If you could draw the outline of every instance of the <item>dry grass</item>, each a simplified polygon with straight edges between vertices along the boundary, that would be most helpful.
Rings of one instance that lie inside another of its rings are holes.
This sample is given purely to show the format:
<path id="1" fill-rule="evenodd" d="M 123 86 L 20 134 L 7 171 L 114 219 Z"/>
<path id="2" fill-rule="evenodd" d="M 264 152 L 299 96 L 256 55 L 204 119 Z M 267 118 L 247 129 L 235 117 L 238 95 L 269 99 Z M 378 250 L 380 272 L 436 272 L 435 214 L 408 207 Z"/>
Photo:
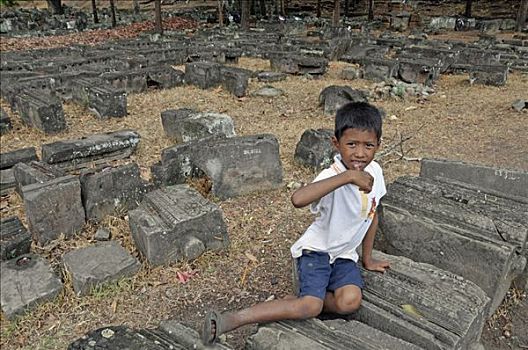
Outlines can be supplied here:
<path id="1" fill-rule="evenodd" d="M 319 81 L 296 75 L 272 85 L 285 91 L 286 95 L 273 99 L 254 97 L 237 98 L 220 89 L 204 90 L 188 86 L 127 96 L 129 114 L 126 118 L 100 121 L 75 104 L 64 105 L 68 128 L 66 132 L 51 136 L 23 126 L 18 117 L 14 118 L 14 131 L 1 136 L 2 152 L 59 140 L 77 138 L 95 133 L 131 128 L 141 133 L 141 142 L 132 159 L 138 163 L 145 178 L 150 176 L 149 166 L 158 161 L 162 149 L 173 144 L 163 133 L 160 118 L 161 110 L 185 107 L 199 110 L 226 113 L 233 118 L 237 135 L 272 133 L 278 137 L 284 172 L 284 188 L 222 201 L 211 197 L 224 211 L 231 242 L 230 249 L 219 252 L 208 252 L 194 261 L 153 268 L 144 263 L 140 272 L 134 277 L 96 289 L 87 297 L 75 297 L 69 277 L 65 276 L 65 289 L 58 298 L 37 308 L 14 322 L 1 318 L 1 349 L 42 349 L 61 348 L 87 331 L 107 325 L 124 324 L 135 327 L 153 327 L 165 318 L 176 318 L 197 329 L 205 310 L 212 307 L 220 309 L 237 309 L 273 296 L 282 296 L 290 292 L 290 267 L 289 248 L 312 220 L 307 210 L 296 210 L 289 203 L 290 189 L 285 185 L 291 182 L 309 182 L 315 174 L 293 162 L 295 146 L 304 130 L 311 128 L 332 128 L 332 118 L 326 117 L 318 105 L 318 95 L 323 88 L 332 84 L 348 84 L 356 88 L 368 89 L 373 83 L 361 80 L 345 81 L 338 79 L 338 73 L 346 64 L 333 62 L 327 75 Z M 389 116 L 397 117 L 385 119 L 384 138 L 386 143 L 399 134 L 414 135 L 405 145 L 406 156 L 415 157 L 436 157 L 454 159 L 528 171 L 528 154 L 526 113 L 517 113 L 510 108 L 511 102 L 524 96 L 528 83 L 527 75 L 511 74 L 506 87 L 469 86 L 466 76 L 441 76 L 435 94 L 423 102 L 414 99 L 376 101 L 377 105 L 384 108 Z M 98 225 L 88 224 L 79 236 L 68 240 L 61 239 L 44 248 L 33 246 L 34 250 L 47 258 L 58 271 L 62 271 L 61 256 L 67 251 L 91 244 Z M 107 217 L 101 225 L 110 228 L 113 239 L 119 240 L 130 253 L 139 256 L 130 238 L 127 217 Z M 388 183 L 403 174 L 418 174 L 419 163 L 400 160 L 385 164 L 384 170 Z M 16 194 L 0 198 L 0 216 L 17 215 L 24 219 L 23 203 Z M 267 61 L 243 58 L 239 65 L 255 70 L 270 69 Z M 239 348 L 251 327 L 229 334 L 227 340 Z M 178 282 L 177 273 L 182 271 L 196 273 L 186 285 Z M 207 182 L 193 181 L 193 185 L 207 195 Z M 251 80 L 250 92 L 266 84 Z M 11 112 L 3 100 L 1 106 Z"/>

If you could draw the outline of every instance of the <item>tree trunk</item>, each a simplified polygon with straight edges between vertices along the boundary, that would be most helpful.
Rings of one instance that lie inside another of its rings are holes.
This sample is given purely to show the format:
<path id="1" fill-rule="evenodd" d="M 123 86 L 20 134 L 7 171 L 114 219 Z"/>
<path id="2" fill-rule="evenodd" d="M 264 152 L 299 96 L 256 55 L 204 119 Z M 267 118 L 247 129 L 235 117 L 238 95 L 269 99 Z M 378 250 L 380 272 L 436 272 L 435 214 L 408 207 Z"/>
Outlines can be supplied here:
<path id="1" fill-rule="evenodd" d="M 248 1 L 244 0 L 242 0 L 241 3 L 241 27 L 246 30 L 249 29 L 249 19 L 250 5 Z"/>
<path id="2" fill-rule="evenodd" d="M 281 3 L 280 12 L 282 16 L 286 16 L 287 1 L 289 0 L 280 0 Z"/>
<path id="3" fill-rule="evenodd" d="M 92 5 L 93 19 L 94 23 L 99 23 L 98 17 L 96 4 L 96 0 L 92 0 Z"/>
<path id="4" fill-rule="evenodd" d="M 463 15 L 467 18 L 471 17 L 472 13 L 472 0 L 466 0 L 465 14 Z"/>
<path id="5" fill-rule="evenodd" d="M 64 13 L 63 8 L 61 2 L 61 0 L 47 0 L 48 5 L 48 9 L 50 9 L 53 14 L 61 15 Z"/>
<path id="6" fill-rule="evenodd" d="M 368 0 L 368 20 L 370 21 L 374 19 L 374 0 Z"/>
<path id="7" fill-rule="evenodd" d="M 321 0 L 317 0 L 317 17 L 320 18 L 321 16 Z"/>
<path id="8" fill-rule="evenodd" d="M 517 16 L 516 31 L 521 31 L 523 28 L 526 22 L 528 15 L 528 0 L 522 0 L 521 5 L 520 3 L 519 10 Z"/>
<path id="9" fill-rule="evenodd" d="M 262 18 L 267 18 L 267 16 L 265 0 L 259 0 L 260 9 L 261 17 Z"/>
<path id="10" fill-rule="evenodd" d="M 110 7 L 112 19 L 112 28 L 115 28 L 117 24 L 116 20 L 115 7 L 114 0 L 110 0 Z"/>
<path id="11" fill-rule="evenodd" d="M 344 16 L 347 17 L 349 16 L 349 0 L 345 0 L 344 7 Z"/>
<path id="12" fill-rule="evenodd" d="M 135 15 L 139 15 L 140 13 L 140 7 L 139 0 L 133 0 L 133 5 L 134 13 Z"/>
<path id="13" fill-rule="evenodd" d="M 222 28 L 224 25 L 224 7 L 223 0 L 218 0 L 218 14 L 219 24 Z"/>
<path id="14" fill-rule="evenodd" d="M 155 0 L 155 32 L 159 34 L 163 34 L 162 22 L 161 9 L 161 0 Z"/>
<path id="15" fill-rule="evenodd" d="M 334 0 L 334 9 L 333 14 L 332 25 L 335 27 L 339 26 L 340 14 L 340 0 Z"/>

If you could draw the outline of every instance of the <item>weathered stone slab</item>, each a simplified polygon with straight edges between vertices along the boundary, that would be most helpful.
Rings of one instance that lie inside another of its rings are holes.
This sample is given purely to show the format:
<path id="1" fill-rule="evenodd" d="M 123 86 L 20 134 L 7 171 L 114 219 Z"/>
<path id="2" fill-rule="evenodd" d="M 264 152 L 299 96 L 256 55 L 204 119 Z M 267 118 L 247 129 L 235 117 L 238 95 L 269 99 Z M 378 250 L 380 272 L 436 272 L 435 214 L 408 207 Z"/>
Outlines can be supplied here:
<path id="1" fill-rule="evenodd" d="M 36 183 L 22 187 L 25 208 L 30 230 L 38 242 L 43 245 L 57 238 L 62 234 L 67 237 L 72 235 L 83 227 L 85 220 L 85 215 L 81 200 L 81 189 L 78 177 L 69 175 L 48 181 L 45 183 Z"/>
<path id="2" fill-rule="evenodd" d="M 169 65 L 162 65 L 156 66 L 148 67 L 144 69 L 146 73 L 147 78 L 146 80 L 147 86 L 158 86 L 164 89 L 172 88 L 174 87 L 183 85 L 184 81 L 184 77 L 185 73 L 183 71 L 176 69 Z"/>
<path id="3" fill-rule="evenodd" d="M 327 87 L 322 90 L 319 96 L 319 105 L 324 107 L 324 112 L 326 115 L 335 116 L 336 111 L 344 105 L 351 102 L 368 102 L 368 92 L 363 90 L 353 89 L 348 86 L 340 86 L 332 85 Z"/>
<path id="4" fill-rule="evenodd" d="M 13 172 L 15 180 L 16 189 L 20 196 L 23 196 L 22 187 L 28 185 L 35 183 L 43 183 L 50 180 L 66 175 L 66 173 L 62 170 L 45 163 L 37 161 L 32 161 L 28 163 L 17 163 L 13 168 Z"/>
<path id="5" fill-rule="evenodd" d="M 361 60 L 361 64 L 363 69 L 363 78 L 368 80 L 379 81 L 384 81 L 396 76 L 398 69 L 399 62 L 385 59 L 365 58 Z"/>
<path id="6" fill-rule="evenodd" d="M 143 201 L 138 208 L 129 212 L 129 222 L 132 236 L 138 249 L 152 265 L 160 265 L 181 260 L 188 260 L 196 258 L 206 249 L 220 249 L 225 247 L 229 244 L 226 225 L 223 218 L 223 214 L 220 208 L 214 204 L 209 202 L 196 191 L 185 185 L 177 185 L 162 188 L 146 194 Z"/>
<path id="7" fill-rule="evenodd" d="M 92 246 L 78 249 L 66 253 L 63 257 L 64 264 L 67 271 L 71 274 L 74 291 L 79 295 L 85 295 L 90 293 L 91 289 L 104 283 L 113 282 L 125 277 L 133 276 L 140 269 L 140 263 L 116 241 L 110 241 L 108 242 L 99 242 Z"/>
<path id="8" fill-rule="evenodd" d="M 389 185 L 391 198 L 400 206 L 409 210 L 417 210 L 436 220 L 440 220 L 450 225 L 468 229 L 474 231 L 473 235 L 493 241 L 501 242 L 505 241 L 513 245 L 522 252 L 526 246 L 528 238 L 528 205 L 503 197 L 499 197 L 477 190 L 468 189 L 449 182 L 444 182 L 429 178 L 404 176 L 397 179 Z M 416 207 L 418 201 L 421 201 L 420 206 Z"/>
<path id="9" fill-rule="evenodd" d="M 494 312 L 501 302 L 513 279 L 522 273 L 527 260 L 517 254 L 515 246 L 506 242 L 491 241 L 485 237 L 481 236 L 478 227 L 473 230 L 459 228 L 425 215 L 419 211 L 420 206 L 425 204 L 426 200 L 414 199 L 414 210 L 408 210 L 399 206 L 397 198 L 393 198 L 389 190 L 387 195 L 384 199 L 383 206 L 380 212 L 380 231 L 378 247 L 391 254 L 402 255 L 417 261 L 434 265 L 457 274 L 475 283 L 484 290 L 492 300 L 490 313 Z M 452 206 L 450 210 L 456 209 Z"/>
<path id="10" fill-rule="evenodd" d="M 80 177 L 82 200 L 86 216 L 86 219 L 100 221 L 107 215 L 123 214 L 127 211 L 136 208 L 141 201 L 147 189 L 147 184 L 141 179 L 139 167 L 135 162 L 130 164 L 114 167 L 103 167 L 99 169 L 87 169 L 82 171 Z"/>
<path id="11" fill-rule="evenodd" d="M 0 260 L 7 260 L 15 258 L 21 255 L 29 253 L 31 244 L 31 234 L 26 229 L 18 217 L 14 216 L 6 218 L 2 218 L 0 222 Z"/>
<path id="12" fill-rule="evenodd" d="M 430 86 L 434 84 L 438 78 L 440 74 L 441 61 L 433 62 L 410 60 L 403 59 L 399 61 L 397 77 L 407 83 L 416 83 L 423 84 L 427 86 Z"/>
<path id="13" fill-rule="evenodd" d="M 478 286 L 470 281 L 431 265 L 415 262 L 404 257 L 392 256 L 375 251 L 373 255 L 376 259 L 388 260 L 392 267 L 384 273 L 362 270 L 365 283 L 362 306 L 352 317 L 357 320 L 381 331 L 425 349 L 467 349 L 479 344 L 481 332 L 485 322 L 490 300 Z"/>
<path id="14" fill-rule="evenodd" d="M 42 161 L 52 164 L 64 169 L 77 169 L 97 164 L 105 163 L 111 160 L 121 159 L 129 157 L 135 150 L 140 140 L 140 136 L 136 131 L 126 129 L 118 131 L 99 134 L 95 134 L 79 139 L 60 141 L 42 145 Z"/>
<path id="15" fill-rule="evenodd" d="M 200 334 L 196 331 L 174 320 L 167 320 L 161 322 L 158 329 L 163 332 L 183 346 L 185 349 L 189 349 L 204 350 L 210 349 L 227 350 L 231 348 L 221 343 L 217 343 L 205 345 L 202 343 Z"/>
<path id="16" fill-rule="evenodd" d="M 234 67 L 220 67 L 220 75 L 221 85 L 229 92 L 237 97 L 241 97 L 245 96 L 247 91 L 249 78 L 251 74 L 245 69 Z"/>
<path id="17" fill-rule="evenodd" d="M 123 325 L 120 326 L 112 326 L 100 328 L 89 333 L 74 341 L 68 346 L 68 350 L 91 350 L 96 349 L 107 350 L 116 349 L 139 350 L 165 350 L 167 349 L 182 350 L 186 349 L 166 336 L 161 336 L 154 330 L 135 330 Z"/>
<path id="18" fill-rule="evenodd" d="M 346 67 L 341 71 L 340 76 L 340 78 L 346 80 L 352 80 L 359 79 L 363 77 L 363 71 L 355 67 Z"/>
<path id="19" fill-rule="evenodd" d="M 287 76 L 285 73 L 277 72 L 272 72 L 265 71 L 257 73 L 257 77 L 258 81 L 265 82 L 276 82 L 285 80 Z"/>
<path id="20" fill-rule="evenodd" d="M 98 118 L 103 119 L 107 119 L 113 117 L 123 117 L 127 115 L 127 98 L 125 90 L 117 89 L 100 79 L 78 78 L 72 83 L 72 98 L 78 103 L 86 107 L 91 111 L 95 113 Z"/>
<path id="21" fill-rule="evenodd" d="M 14 176 L 14 173 L 12 168 L 7 168 L 9 169 L 4 169 L 0 170 L 0 195 L 8 194 L 9 193 L 14 189 L 15 189 L 16 184 Z"/>
<path id="22" fill-rule="evenodd" d="M 4 111 L 4 109 L 0 108 L 0 135 L 2 135 L 8 132 L 12 129 L 12 125 L 11 120 L 7 113 L 7 112 Z"/>
<path id="23" fill-rule="evenodd" d="M 457 161 L 427 159 L 423 159 L 421 165 L 420 176 L 441 180 L 455 181 L 459 185 L 466 187 L 474 188 L 478 187 L 482 191 L 502 197 L 513 199 L 527 203 L 528 193 L 528 173 L 518 170 L 511 170 L 466 163 Z"/>
<path id="24" fill-rule="evenodd" d="M 340 320 L 323 321 L 316 319 L 299 321 L 281 321 L 259 327 L 258 332 L 247 339 L 246 349 L 251 350 L 284 349 L 308 349 L 312 350 L 321 349 L 339 349 L 346 350 L 350 349 L 367 350 L 377 349 L 392 350 L 401 349 L 418 350 L 422 348 L 387 334 L 360 322 Z"/>
<path id="25" fill-rule="evenodd" d="M 332 129 L 309 129 L 304 131 L 299 142 L 297 143 L 294 158 L 298 163 L 316 170 L 324 169 L 332 164 L 335 151 L 331 142 L 331 138 L 334 134 Z"/>
<path id="26" fill-rule="evenodd" d="M 0 169 L 6 169 L 12 167 L 19 162 L 26 163 L 37 160 L 37 156 L 35 147 L 26 147 L 28 148 L 23 148 L 15 150 L 10 152 L 0 153 Z"/>
<path id="27" fill-rule="evenodd" d="M 212 180 L 212 192 L 218 197 L 223 199 L 252 192 L 276 188 L 282 184 L 282 167 L 279 155 L 279 145 L 277 140 L 273 135 L 263 134 L 264 135 L 241 136 L 226 138 L 211 138 L 194 141 L 167 148 L 162 151 L 162 162 L 166 175 L 162 181 L 167 184 L 183 183 L 187 177 L 203 173 Z"/>
<path id="28" fill-rule="evenodd" d="M 216 63 L 206 62 L 193 62 L 186 64 L 185 72 L 185 82 L 193 85 L 197 86 L 202 89 L 206 89 L 220 85 L 221 81 L 220 70 L 221 65 Z"/>
<path id="29" fill-rule="evenodd" d="M 55 96 L 50 94 L 46 94 L 40 91 L 28 90 L 22 90 L 15 98 L 16 109 L 24 123 L 28 125 L 36 128 L 46 133 L 54 133 L 62 131 L 66 129 L 66 123 L 61 101 Z"/>
<path id="30" fill-rule="evenodd" d="M 224 350 L 233 349 L 220 343 L 204 346 L 201 341 L 200 337 L 196 331 L 185 326 L 178 322 L 169 320 L 161 322 L 160 326 L 155 329 L 147 329 L 135 330 L 125 326 L 112 326 L 100 328 L 85 335 L 69 345 L 68 350 L 85 350 L 102 349 L 153 350 L 164 350 L 168 349 L 177 350 L 186 350 L 190 349 L 203 350 L 211 349 Z"/>
<path id="31" fill-rule="evenodd" d="M 42 258 L 33 254 L 26 254 L 10 260 L 6 261 L 0 263 L 0 282 L 1 286 L 0 291 L 0 297 L 1 307 L 4 314 L 8 319 L 13 319 L 14 317 L 23 313 L 27 310 L 56 297 L 62 289 L 62 283 L 52 270 L 51 266 Z"/>
<path id="32" fill-rule="evenodd" d="M 508 66 L 495 65 L 483 66 L 473 65 L 470 71 L 469 76 L 469 80 L 471 84 L 480 84 L 496 86 L 502 86 L 506 84 L 508 72 Z"/>
<path id="33" fill-rule="evenodd" d="M 273 55 L 270 59 L 271 68 L 276 71 L 291 74 L 297 74 L 301 75 L 305 74 L 316 75 L 321 75 L 327 72 L 328 62 L 325 58 L 305 56 L 280 53 L 282 54 Z"/>
<path id="34" fill-rule="evenodd" d="M 234 126 L 232 118 L 226 114 L 212 113 L 201 113 L 188 109 L 184 108 L 182 109 L 162 111 L 161 115 L 162 123 L 165 133 L 179 143 L 186 142 L 210 136 L 223 136 L 230 137 L 235 136 Z"/>

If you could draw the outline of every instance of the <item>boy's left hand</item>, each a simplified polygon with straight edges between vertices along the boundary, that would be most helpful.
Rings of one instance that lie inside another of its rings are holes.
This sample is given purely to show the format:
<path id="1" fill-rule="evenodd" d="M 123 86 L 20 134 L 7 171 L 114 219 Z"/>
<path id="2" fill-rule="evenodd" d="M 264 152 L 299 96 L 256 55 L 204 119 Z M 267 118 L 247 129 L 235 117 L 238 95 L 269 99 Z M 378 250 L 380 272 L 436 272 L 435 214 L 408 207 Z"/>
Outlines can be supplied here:
<path id="1" fill-rule="evenodd" d="M 372 258 L 370 259 L 366 259 L 363 261 L 363 265 L 365 269 L 372 271 L 385 272 L 387 268 L 388 269 L 390 268 L 390 264 L 388 261 L 378 260 Z"/>

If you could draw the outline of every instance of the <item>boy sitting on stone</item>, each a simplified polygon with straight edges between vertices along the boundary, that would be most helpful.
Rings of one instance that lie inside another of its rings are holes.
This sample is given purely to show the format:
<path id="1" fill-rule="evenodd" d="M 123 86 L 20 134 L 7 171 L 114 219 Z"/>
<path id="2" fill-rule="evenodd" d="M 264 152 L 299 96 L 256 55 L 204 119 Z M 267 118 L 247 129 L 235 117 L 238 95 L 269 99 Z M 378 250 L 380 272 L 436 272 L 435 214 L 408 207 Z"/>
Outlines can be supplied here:
<path id="1" fill-rule="evenodd" d="M 359 268 L 356 264 L 359 257 L 356 250 L 362 243 L 362 261 L 365 269 L 383 272 L 390 266 L 387 261 L 379 261 L 372 258 L 373 243 L 378 224 L 376 209 L 381 199 L 386 193 L 385 183 L 380 165 L 373 160 L 380 145 L 382 130 L 382 123 L 380 111 L 368 103 L 350 103 L 337 110 L 335 122 L 335 134 L 332 138 L 332 142 L 338 153 L 333 164 L 318 175 L 312 183 L 300 188 L 294 192 L 291 198 L 293 205 L 298 208 L 310 205 L 311 212 L 318 215 L 315 220 L 302 236 L 291 248 L 292 257 L 297 261 L 298 285 L 298 296 L 288 296 L 283 299 L 261 303 L 236 312 L 228 313 L 209 312 L 206 317 L 202 334 L 204 344 L 215 342 L 221 334 L 251 323 L 262 323 L 283 320 L 307 319 L 318 316 L 322 312 L 336 313 L 344 315 L 352 313 L 358 309 L 361 304 L 363 283 Z"/>

